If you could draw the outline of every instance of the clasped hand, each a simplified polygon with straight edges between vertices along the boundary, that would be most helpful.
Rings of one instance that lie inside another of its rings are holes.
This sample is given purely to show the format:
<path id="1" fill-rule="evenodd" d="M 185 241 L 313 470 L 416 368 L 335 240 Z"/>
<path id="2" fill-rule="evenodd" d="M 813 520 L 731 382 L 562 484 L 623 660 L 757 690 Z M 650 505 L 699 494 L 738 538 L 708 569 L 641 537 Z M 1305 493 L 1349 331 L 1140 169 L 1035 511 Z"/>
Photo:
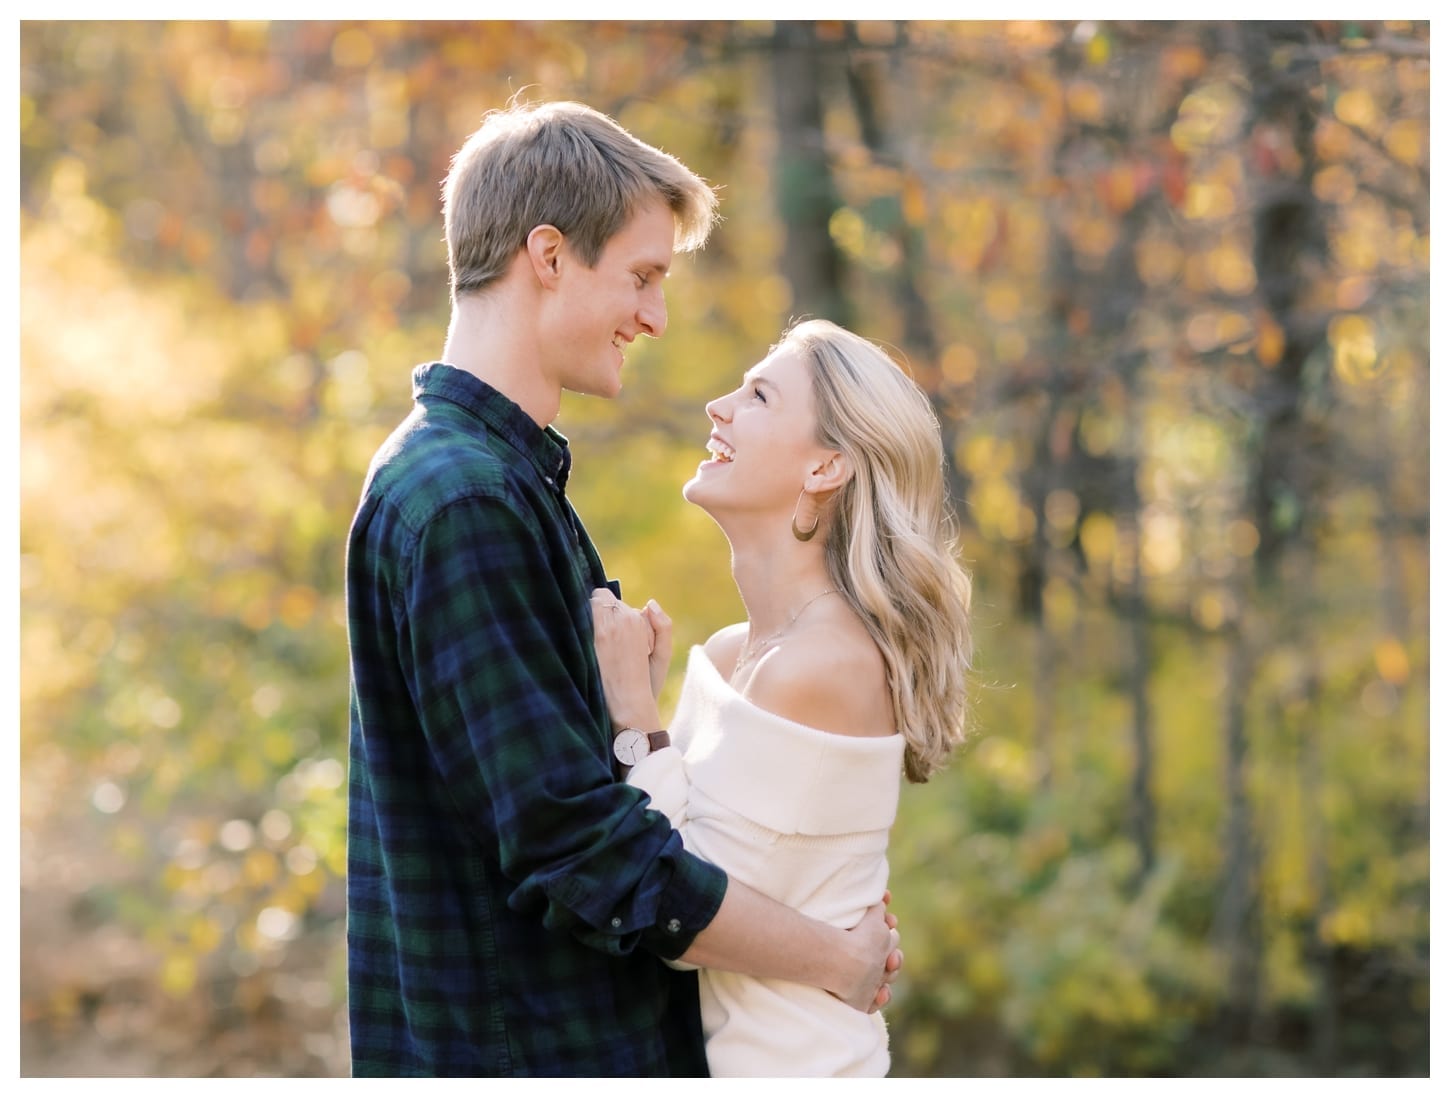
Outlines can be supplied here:
<path id="1" fill-rule="evenodd" d="M 610 715 L 616 724 L 640 727 L 658 723 L 657 701 L 668 671 L 672 652 L 672 621 L 652 598 L 640 611 L 617 599 L 608 588 L 598 588 L 591 595 L 597 659 Z"/>

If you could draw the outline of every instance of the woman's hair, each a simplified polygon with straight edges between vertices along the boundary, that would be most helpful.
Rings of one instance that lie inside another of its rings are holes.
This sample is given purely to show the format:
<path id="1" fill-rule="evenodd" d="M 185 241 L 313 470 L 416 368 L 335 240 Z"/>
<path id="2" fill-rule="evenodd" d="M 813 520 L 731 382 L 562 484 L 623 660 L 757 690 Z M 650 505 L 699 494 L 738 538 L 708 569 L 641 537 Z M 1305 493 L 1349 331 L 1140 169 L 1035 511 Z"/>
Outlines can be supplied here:
<path id="1" fill-rule="evenodd" d="M 638 140 L 608 117 L 578 102 L 555 102 L 540 104 L 517 103 L 487 113 L 480 127 L 455 154 L 443 186 L 443 208 L 452 296 L 480 290 L 502 276 L 534 227 L 544 224 L 556 226 L 587 265 L 593 267 L 606 243 L 650 197 L 662 198 L 673 212 L 676 226 L 675 250 L 692 251 L 704 244 L 716 219 L 717 198 L 712 188 L 673 157 Z"/>
<path id="2" fill-rule="evenodd" d="M 809 366 L 816 406 L 818 442 L 846 456 L 853 472 L 828 505 L 825 550 L 829 575 L 872 635 L 884 657 L 898 726 L 906 741 L 905 769 L 909 781 L 925 782 L 965 737 L 967 680 L 972 654 L 969 614 L 972 581 L 956 557 L 955 526 L 946 496 L 940 426 L 926 395 L 877 345 L 826 320 L 809 320 L 788 329 L 778 346 L 801 350 Z"/>

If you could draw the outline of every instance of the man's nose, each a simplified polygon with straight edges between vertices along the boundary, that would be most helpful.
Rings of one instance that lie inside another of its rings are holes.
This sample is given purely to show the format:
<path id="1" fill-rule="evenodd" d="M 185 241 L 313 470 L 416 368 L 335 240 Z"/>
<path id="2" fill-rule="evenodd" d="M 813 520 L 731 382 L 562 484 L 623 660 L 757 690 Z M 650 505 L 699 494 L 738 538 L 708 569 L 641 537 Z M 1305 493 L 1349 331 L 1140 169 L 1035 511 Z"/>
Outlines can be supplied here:
<path id="1" fill-rule="evenodd" d="M 637 313 L 637 320 L 645 334 L 658 339 L 664 334 L 668 323 L 667 310 L 662 290 L 645 303 Z"/>

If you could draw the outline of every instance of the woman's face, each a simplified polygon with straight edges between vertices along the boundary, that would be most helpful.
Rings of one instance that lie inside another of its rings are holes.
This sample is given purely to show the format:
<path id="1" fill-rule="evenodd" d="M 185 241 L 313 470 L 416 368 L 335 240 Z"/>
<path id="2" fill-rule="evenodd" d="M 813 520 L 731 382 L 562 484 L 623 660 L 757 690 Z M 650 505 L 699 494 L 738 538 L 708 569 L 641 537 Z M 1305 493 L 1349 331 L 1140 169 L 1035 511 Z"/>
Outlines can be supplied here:
<path id="1" fill-rule="evenodd" d="M 834 452 L 816 442 L 815 400 L 808 367 L 800 351 L 788 345 L 777 349 L 748 372 L 739 388 L 708 403 L 705 409 L 713 424 L 707 447 L 712 453 L 685 487 L 684 497 L 718 519 L 723 513 L 790 513 L 810 473 Z"/>

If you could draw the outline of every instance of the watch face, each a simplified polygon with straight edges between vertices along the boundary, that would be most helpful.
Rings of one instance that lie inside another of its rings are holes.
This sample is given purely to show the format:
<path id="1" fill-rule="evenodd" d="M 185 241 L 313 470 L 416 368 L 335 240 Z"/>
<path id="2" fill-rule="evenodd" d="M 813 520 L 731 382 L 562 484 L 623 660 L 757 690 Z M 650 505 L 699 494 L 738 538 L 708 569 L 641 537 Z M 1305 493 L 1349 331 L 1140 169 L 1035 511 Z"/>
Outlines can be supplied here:
<path id="1" fill-rule="evenodd" d="M 626 766 L 634 766 L 645 758 L 649 753 L 648 739 L 642 731 L 632 728 L 627 728 L 620 731 L 614 739 L 614 753 L 617 759 Z"/>

